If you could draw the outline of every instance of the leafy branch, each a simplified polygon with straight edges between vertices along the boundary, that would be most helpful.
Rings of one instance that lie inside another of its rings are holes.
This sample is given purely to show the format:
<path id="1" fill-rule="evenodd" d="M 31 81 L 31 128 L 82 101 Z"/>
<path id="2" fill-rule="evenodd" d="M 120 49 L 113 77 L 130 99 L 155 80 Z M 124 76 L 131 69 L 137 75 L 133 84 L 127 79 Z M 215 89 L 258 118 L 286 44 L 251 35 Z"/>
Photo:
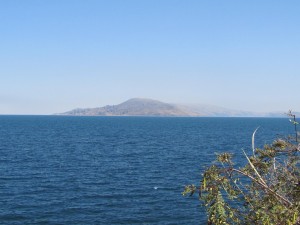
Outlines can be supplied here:
<path id="1" fill-rule="evenodd" d="M 218 154 L 214 163 L 204 171 L 199 186 L 193 185 L 187 185 L 182 195 L 193 195 L 197 192 L 200 200 L 207 210 L 208 220 L 208 224 L 214 224 L 218 225 L 225 224 L 266 224 L 271 225 L 279 224 L 300 225 L 300 155 L 299 146 L 296 138 L 296 143 L 289 139 L 277 139 L 270 145 L 266 145 L 261 149 L 254 146 L 256 128 L 252 136 L 252 145 L 253 155 L 250 157 L 244 152 L 247 162 L 243 167 L 237 168 L 233 161 L 233 155 L 229 153 Z M 293 114 L 289 112 L 293 122 L 297 134 L 297 123 Z"/>

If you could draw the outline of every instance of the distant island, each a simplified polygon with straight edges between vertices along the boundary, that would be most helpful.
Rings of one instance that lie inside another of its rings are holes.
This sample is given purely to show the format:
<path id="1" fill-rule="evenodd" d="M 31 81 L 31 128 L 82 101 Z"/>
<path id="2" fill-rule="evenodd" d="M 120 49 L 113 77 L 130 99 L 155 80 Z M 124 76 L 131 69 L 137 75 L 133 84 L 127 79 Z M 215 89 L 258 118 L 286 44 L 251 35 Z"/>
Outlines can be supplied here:
<path id="1" fill-rule="evenodd" d="M 60 114 L 61 115 L 87 116 L 199 116 L 197 114 L 184 110 L 177 106 L 173 104 L 164 103 L 156 100 L 140 98 L 134 98 L 126 101 L 120 104 L 116 105 L 108 105 L 103 107 L 93 108 L 82 108 L 76 109 Z"/>
<path id="2" fill-rule="evenodd" d="M 117 105 L 108 105 L 103 107 L 89 108 L 79 108 L 69 111 L 62 113 L 57 113 L 56 115 L 83 116 L 149 116 L 172 117 L 283 117 L 285 116 L 283 112 L 263 113 L 258 113 L 246 111 L 237 110 L 233 110 L 221 107 L 202 104 L 194 105 L 185 105 L 166 103 L 159 101 L 151 99 L 141 98 L 133 98 Z"/>

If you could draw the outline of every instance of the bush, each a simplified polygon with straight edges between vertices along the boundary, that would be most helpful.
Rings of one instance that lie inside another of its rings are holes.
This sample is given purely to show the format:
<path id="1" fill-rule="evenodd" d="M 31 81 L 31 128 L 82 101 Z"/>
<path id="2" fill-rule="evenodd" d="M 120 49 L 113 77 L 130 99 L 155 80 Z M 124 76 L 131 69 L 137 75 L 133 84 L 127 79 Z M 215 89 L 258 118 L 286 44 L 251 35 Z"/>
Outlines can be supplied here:
<path id="1" fill-rule="evenodd" d="M 295 116 L 289 112 L 289 116 L 294 116 L 292 120 L 295 126 L 296 137 L 290 137 L 283 139 L 278 139 L 269 145 L 265 145 L 262 149 L 254 148 L 254 132 L 252 141 L 253 155 L 249 157 L 244 151 L 247 162 L 245 166 L 237 169 L 232 159 L 234 157 L 229 153 L 218 154 L 216 162 L 206 169 L 201 179 L 199 186 L 191 185 L 186 185 L 183 195 L 188 195 L 198 194 L 199 198 L 207 209 L 208 220 L 208 224 L 277 224 L 300 225 L 300 156 L 300 146 L 297 139 L 297 130 Z"/>

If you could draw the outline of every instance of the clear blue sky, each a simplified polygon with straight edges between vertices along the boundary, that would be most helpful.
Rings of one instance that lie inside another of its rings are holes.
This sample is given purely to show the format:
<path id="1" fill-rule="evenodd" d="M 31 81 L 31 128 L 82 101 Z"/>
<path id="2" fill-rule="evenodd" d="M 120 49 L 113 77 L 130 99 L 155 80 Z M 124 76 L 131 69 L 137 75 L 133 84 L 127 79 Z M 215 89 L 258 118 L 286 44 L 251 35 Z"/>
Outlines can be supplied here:
<path id="1" fill-rule="evenodd" d="M 98 0 L 0 0 L 0 114 L 49 114 L 66 111 L 78 107 L 96 107 L 108 104 L 117 104 L 133 97 L 145 97 L 173 103 L 205 103 L 236 109 L 258 111 L 289 110 L 300 111 L 300 1 L 266 0 L 254 0 L 248 1 L 232 0 Z"/>

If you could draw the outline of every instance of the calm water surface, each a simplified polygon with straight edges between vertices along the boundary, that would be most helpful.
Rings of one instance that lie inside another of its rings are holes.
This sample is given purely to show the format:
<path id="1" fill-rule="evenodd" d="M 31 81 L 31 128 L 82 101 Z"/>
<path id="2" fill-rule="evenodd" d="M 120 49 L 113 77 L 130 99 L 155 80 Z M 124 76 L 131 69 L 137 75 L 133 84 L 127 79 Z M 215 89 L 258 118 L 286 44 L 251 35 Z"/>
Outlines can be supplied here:
<path id="1" fill-rule="evenodd" d="M 158 118 L 136 117 L 70 117 L 48 116 L 0 116 L 0 224 L 7 224 L 195 224 L 205 224 L 205 213 L 196 197 L 184 198 L 181 193 L 185 184 L 198 183 L 201 172 L 214 158 L 216 152 L 229 151 L 241 157 L 241 148 L 251 153 L 251 133 L 259 126 L 256 136 L 257 147 L 269 142 L 278 136 L 292 133 L 293 129 L 287 119 L 263 118 Z"/>

